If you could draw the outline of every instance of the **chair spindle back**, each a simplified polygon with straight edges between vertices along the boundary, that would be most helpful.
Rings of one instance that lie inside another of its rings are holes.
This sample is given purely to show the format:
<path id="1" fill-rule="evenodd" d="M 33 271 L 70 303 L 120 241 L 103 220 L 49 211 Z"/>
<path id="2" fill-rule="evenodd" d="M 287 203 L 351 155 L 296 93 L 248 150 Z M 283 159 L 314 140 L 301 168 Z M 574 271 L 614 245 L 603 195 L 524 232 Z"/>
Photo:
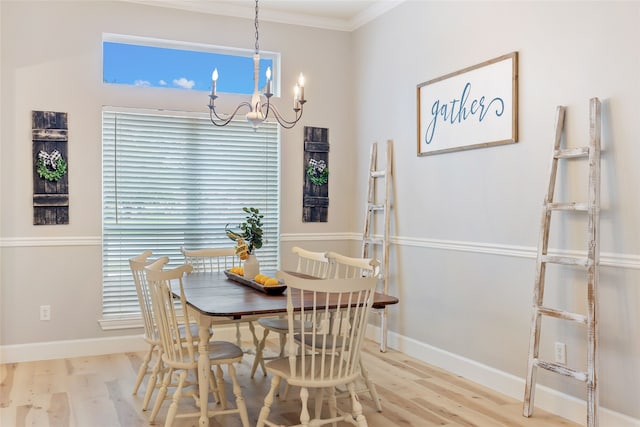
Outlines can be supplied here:
<path id="1" fill-rule="evenodd" d="M 289 331 L 287 342 L 290 368 L 293 376 L 288 382 L 293 385 L 303 385 L 307 387 L 327 387 L 333 384 L 344 384 L 353 380 L 360 375 L 360 349 L 365 334 L 377 282 L 377 278 L 313 279 L 303 278 L 283 272 L 278 272 L 278 277 L 283 279 L 287 285 L 287 312 Z M 303 323 L 307 317 L 315 320 L 310 328 Z M 313 302 L 312 307 L 305 309 L 305 301 Z M 298 346 L 296 342 L 305 344 Z"/>
<path id="2" fill-rule="evenodd" d="M 180 328 L 181 324 L 189 325 L 189 317 L 182 284 L 182 276 L 192 271 L 193 267 L 189 265 L 183 265 L 170 270 L 162 271 L 162 265 L 157 262 L 145 267 L 144 271 L 151 291 L 155 318 L 163 350 L 163 357 L 167 357 L 171 361 L 177 363 L 187 362 L 192 364 L 196 361 L 193 336 L 190 327 Z M 179 316 L 175 306 L 172 289 L 180 289 L 179 306 L 181 312 Z"/>
<path id="3" fill-rule="evenodd" d="M 236 254 L 235 247 L 223 248 L 191 249 L 185 249 L 184 247 L 180 249 L 184 256 L 185 264 L 188 264 L 192 266 L 194 272 L 218 272 L 226 270 L 239 265 L 239 259 Z"/>
<path id="4" fill-rule="evenodd" d="M 329 263 L 325 252 L 317 252 L 306 250 L 296 246 L 292 248 L 292 252 L 298 255 L 298 260 L 296 270 L 296 272 L 319 278 L 327 278 L 329 273 Z"/>

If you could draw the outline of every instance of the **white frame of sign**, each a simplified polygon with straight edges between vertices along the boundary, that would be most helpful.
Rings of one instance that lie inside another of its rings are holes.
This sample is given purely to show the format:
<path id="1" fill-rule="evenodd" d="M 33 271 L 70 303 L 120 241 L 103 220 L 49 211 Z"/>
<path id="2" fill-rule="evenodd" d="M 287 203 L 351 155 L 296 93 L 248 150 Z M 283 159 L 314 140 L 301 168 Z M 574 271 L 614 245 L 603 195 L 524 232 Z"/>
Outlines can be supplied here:
<path id="1" fill-rule="evenodd" d="M 518 52 L 513 52 L 428 81 L 417 85 L 417 116 L 418 122 L 417 155 L 423 156 L 513 143 L 517 142 L 518 134 Z"/>

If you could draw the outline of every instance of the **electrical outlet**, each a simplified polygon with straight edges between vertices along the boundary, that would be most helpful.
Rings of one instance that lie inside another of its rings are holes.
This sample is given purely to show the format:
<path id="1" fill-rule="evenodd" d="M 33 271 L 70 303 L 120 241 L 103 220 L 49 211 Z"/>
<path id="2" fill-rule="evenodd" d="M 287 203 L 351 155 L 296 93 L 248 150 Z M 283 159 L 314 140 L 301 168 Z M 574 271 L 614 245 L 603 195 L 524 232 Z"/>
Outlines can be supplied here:
<path id="1" fill-rule="evenodd" d="M 41 305 L 40 308 L 40 320 L 43 321 L 50 321 L 51 319 L 51 306 L 49 305 Z"/>
<path id="2" fill-rule="evenodd" d="M 556 342 L 555 345 L 555 362 L 561 364 L 566 364 L 566 343 Z"/>

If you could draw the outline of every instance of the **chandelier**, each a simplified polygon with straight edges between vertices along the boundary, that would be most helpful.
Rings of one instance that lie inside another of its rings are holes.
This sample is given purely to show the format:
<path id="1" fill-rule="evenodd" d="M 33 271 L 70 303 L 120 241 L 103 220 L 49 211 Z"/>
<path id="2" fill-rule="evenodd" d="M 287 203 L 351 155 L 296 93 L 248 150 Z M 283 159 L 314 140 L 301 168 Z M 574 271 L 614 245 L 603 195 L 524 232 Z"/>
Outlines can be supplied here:
<path id="1" fill-rule="evenodd" d="M 218 97 L 216 91 L 216 85 L 219 75 L 216 67 L 212 74 L 212 87 L 209 104 L 210 116 L 212 124 L 219 126 L 224 126 L 231 122 L 241 109 L 245 107 L 249 110 L 245 116 L 247 121 L 251 123 L 254 129 L 257 129 L 260 124 L 272 113 L 273 116 L 282 127 L 286 129 L 293 128 L 301 118 L 303 113 L 303 106 L 306 101 L 304 97 L 304 77 L 301 73 L 294 89 L 293 111 L 295 115 L 294 119 L 290 121 L 285 119 L 275 106 L 270 103 L 270 100 L 273 95 L 272 90 L 272 80 L 271 69 L 269 66 L 266 71 L 266 81 L 264 93 L 260 93 L 258 86 L 259 66 L 260 59 L 259 50 L 259 32 L 258 9 L 258 0 L 255 0 L 255 51 L 253 56 L 254 70 L 253 76 L 254 84 L 254 91 L 250 102 L 245 101 L 239 104 L 231 114 L 221 117 L 216 111 L 215 101 Z"/>

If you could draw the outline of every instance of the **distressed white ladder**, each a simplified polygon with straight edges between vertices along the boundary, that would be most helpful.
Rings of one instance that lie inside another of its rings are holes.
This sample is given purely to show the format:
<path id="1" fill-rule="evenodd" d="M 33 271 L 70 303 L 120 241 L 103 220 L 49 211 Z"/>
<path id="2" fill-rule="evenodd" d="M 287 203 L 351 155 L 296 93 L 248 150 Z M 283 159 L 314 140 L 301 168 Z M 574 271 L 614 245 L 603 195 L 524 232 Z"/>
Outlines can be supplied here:
<path id="1" fill-rule="evenodd" d="M 377 143 L 373 144 L 371 148 L 366 213 L 363 237 L 362 254 L 363 258 L 375 257 L 377 245 L 380 255 L 380 278 L 382 282 L 382 292 L 387 295 L 389 291 L 389 258 L 390 200 L 392 185 L 393 141 L 388 140 L 386 147 L 386 167 L 378 170 L 377 153 Z M 385 353 L 387 346 L 387 324 L 388 308 L 378 310 L 381 317 L 380 328 L 380 350 Z M 383 230 L 382 235 L 374 235 L 374 228 L 375 218 L 378 214 L 382 216 Z M 385 180 L 384 199 L 380 201 L 376 190 L 377 180 Z"/>
<path id="2" fill-rule="evenodd" d="M 594 97 L 590 101 L 590 143 L 588 147 L 572 148 L 561 148 L 564 127 L 565 107 L 559 105 L 557 112 L 555 134 L 555 142 L 552 159 L 548 191 L 543 206 L 543 211 L 538 248 L 533 300 L 533 311 L 523 413 L 527 418 L 533 414 L 536 377 L 536 368 L 540 368 L 585 382 L 587 386 L 587 427 L 598 427 L 598 379 L 597 375 L 598 307 L 597 291 L 599 268 L 599 225 L 600 191 L 601 121 L 600 101 Z M 542 315 L 584 324 L 587 330 L 587 370 L 583 372 L 558 363 L 540 360 L 539 355 L 541 324 Z M 587 314 L 582 314 L 569 312 L 543 305 L 545 270 L 548 263 L 585 267 L 587 274 Z M 552 256 L 547 254 L 551 214 L 554 211 L 587 212 L 588 220 L 588 246 L 585 258 L 565 256 Z M 588 200 L 584 202 L 554 202 L 554 192 L 559 159 L 588 158 Z"/>

